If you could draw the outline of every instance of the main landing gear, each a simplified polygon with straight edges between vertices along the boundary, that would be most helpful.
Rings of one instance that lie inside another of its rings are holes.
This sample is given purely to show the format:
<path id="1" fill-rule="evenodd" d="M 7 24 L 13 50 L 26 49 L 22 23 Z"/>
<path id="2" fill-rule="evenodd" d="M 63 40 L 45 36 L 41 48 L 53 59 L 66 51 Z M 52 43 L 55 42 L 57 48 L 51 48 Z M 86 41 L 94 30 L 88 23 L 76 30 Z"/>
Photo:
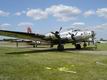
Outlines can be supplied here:
<path id="1" fill-rule="evenodd" d="M 64 50 L 64 45 L 63 44 L 59 44 L 57 47 L 57 50 L 62 51 Z"/>
<path id="2" fill-rule="evenodd" d="M 63 44 L 59 44 L 57 47 L 58 52 L 59 51 L 63 51 L 64 49 L 64 45 Z M 75 48 L 79 50 L 81 49 L 81 45 L 79 44 L 75 44 Z"/>
<path id="3" fill-rule="evenodd" d="M 77 49 L 81 49 L 81 45 L 79 44 L 75 44 L 75 48 Z"/>

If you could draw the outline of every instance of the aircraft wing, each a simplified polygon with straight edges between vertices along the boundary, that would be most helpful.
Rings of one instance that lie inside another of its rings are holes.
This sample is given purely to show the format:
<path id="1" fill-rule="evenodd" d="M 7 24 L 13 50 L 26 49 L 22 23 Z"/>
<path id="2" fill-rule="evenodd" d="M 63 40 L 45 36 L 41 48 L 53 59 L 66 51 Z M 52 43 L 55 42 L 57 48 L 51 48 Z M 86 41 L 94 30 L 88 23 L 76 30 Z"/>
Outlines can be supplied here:
<path id="1" fill-rule="evenodd" d="M 0 30 L 0 35 L 3 36 L 13 37 L 18 38 L 24 39 L 35 40 L 45 40 L 45 36 L 43 35 L 31 33 L 21 32 L 14 31 Z"/>

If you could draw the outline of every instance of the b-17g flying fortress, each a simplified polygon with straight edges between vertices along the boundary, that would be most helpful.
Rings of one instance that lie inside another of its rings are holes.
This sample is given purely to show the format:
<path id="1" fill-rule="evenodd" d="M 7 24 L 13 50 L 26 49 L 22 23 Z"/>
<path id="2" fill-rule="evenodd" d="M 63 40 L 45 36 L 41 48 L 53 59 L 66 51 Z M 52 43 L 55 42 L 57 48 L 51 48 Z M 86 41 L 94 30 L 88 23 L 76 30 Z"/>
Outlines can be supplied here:
<path id="1" fill-rule="evenodd" d="M 43 35 L 32 33 L 31 34 L 31 30 L 32 29 L 28 28 L 28 33 L 23 32 L 9 31 L 4 30 L 0 30 L 0 35 L 14 37 L 25 39 L 27 39 L 37 42 L 35 41 L 40 41 L 44 40 L 45 42 L 50 43 L 51 47 L 54 47 L 52 46 L 56 44 L 57 46 L 58 44 L 57 49 L 62 51 L 63 49 L 64 51 L 64 44 L 67 43 L 71 43 L 76 46 L 74 47 L 77 49 L 81 49 L 81 43 L 84 42 L 83 46 L 84 44 L 84 48 L 86 44 L 87 45 L 88 44 L 85 42 L 89 42 L 87 43 L 93 42 L 94 45 L 95 33 L 94 31 L 88 31 L 74 30 L 70 30 L 62 32 L 60 32 L 62 28 L 62 26 L 59 31 L 52 32 L 45 34 L 47 35 Z"/>
<path id="2" fill-rule="evenodd" d="M 0 0 L 0 70 L 0 80 L 55 80 L 96 80 L 106 80 L 107 71 L 106 66 L 107 68 L 107 12 L 107 1 L 105 0 Z"/>

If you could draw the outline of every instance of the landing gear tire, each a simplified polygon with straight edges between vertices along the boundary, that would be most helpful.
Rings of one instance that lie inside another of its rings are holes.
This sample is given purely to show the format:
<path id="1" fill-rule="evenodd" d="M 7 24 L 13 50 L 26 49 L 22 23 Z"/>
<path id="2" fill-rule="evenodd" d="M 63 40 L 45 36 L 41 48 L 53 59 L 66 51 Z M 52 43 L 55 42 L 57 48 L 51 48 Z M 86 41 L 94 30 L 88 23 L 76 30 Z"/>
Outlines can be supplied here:
<path id="1" fill-rule="evenodd" d="M 34 48 L 37 46 L 33 45 L 33 49 Z"/>
<path id="2" fill-rule="evenodd" d="M 60 45 L 58 45 L 57 48 L 58 51 L 63 51 L 64 49 L 64 45 L 62 44 Z"/>
<path id="3" fill-rule="evenodd" d="M 75 44 L 76 49 L 81 49 L 81 45 L 79 44 Z"/>
<path id="4" fill-rule="evenodd" d="M 54 45 L 52 44 L 51 43 L 50 48 L 53 48 Z"/>

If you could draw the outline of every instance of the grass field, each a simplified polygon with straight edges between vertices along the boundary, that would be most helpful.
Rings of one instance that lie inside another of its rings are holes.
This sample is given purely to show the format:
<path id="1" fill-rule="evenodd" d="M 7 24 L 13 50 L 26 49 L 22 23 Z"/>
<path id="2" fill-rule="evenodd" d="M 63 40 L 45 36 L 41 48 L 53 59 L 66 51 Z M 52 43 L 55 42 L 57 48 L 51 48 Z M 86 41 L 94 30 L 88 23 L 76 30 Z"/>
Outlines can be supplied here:
<path id="1" fill-rule="evenodd" d="M 20 48 L 4 47 L 0 47 L 0 80 L 107 80 L 107 56 L 103 55 L 89 54 L 81 53 L 83 54 L 76 52 L 78 51 L 66 51 L 68 50 L 61 52 L 54 50 L 56 49 L 48 50 L 47 49 L 41 50 L 38 48 L 40 50 L 29 48 L 24 48 L 18 47 Z M 98 50 L 107 50 L 107 45 L 101 44 L 99 45 L 98 46 Z M 67 47 L 69 46 L 67 45 L 66 45 Z"/>

